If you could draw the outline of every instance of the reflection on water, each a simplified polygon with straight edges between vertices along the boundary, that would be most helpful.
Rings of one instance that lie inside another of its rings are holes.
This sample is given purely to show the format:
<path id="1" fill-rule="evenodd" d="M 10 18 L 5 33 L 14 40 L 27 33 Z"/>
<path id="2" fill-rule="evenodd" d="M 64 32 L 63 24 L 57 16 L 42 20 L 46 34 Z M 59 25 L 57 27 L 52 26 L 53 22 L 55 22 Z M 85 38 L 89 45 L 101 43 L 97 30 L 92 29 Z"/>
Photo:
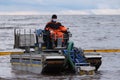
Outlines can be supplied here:
<path id="1" fill-rule="evenodd" d="M 10 56 L 0 56 L 0 77 L 4 78 L 9 77 L 13 77 L 14 74 L 12 74 L 12 70 L 10 62 Z"/>

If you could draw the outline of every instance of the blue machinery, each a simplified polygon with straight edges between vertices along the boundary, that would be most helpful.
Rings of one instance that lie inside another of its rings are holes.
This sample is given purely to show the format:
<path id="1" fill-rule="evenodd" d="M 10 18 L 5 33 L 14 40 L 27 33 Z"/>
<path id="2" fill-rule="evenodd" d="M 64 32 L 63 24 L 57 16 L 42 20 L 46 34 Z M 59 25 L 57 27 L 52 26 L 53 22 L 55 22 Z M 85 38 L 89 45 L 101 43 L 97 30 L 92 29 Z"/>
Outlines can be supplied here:
<path id="1" fill-rule="evenodd" d="M 87 61 L 86 61 L 83 53 L 82 50 L 80 50 L 76 48 L 72 47 L 74 46 L 74 43 L 73 42 L 69 42 L 68 47 L 66 50 L 63 50 L 64 55 L 66 56 L 66 61 L 67 59 L 66 63 L 67 61 L 70 65 L 72 69 L 75 69 L 76 66 L 87 66 L 88 65 Z"/>

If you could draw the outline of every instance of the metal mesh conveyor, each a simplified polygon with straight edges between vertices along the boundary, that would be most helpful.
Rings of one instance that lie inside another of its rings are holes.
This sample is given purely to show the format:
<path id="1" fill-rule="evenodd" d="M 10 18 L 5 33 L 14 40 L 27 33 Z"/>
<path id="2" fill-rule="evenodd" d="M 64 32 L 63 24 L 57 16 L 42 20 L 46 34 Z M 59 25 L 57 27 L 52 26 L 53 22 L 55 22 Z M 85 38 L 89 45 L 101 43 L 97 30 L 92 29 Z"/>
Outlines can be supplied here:
<path id="1" fill-rule="evenodd" d="M 34 48 L 35 43 L 36 41 L 36 37 L 34 33 L 35 29 L 27 29 L 29 30 L 23 29 L 14 29 L 14 48 L 18 48 L 28 50 L 26 49 Z"/>

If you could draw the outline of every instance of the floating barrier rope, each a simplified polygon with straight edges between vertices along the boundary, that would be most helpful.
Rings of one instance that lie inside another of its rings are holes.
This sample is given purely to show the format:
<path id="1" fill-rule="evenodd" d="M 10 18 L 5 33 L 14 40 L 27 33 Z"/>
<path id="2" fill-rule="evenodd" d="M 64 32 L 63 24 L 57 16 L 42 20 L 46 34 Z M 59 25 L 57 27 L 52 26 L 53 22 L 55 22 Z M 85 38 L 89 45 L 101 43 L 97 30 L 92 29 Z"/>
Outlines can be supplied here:
<path id="1" fill-rule="evenodd" d="M 119 52 L 120 52 L 120 49 L 97 49 L 93 50 L 82 50 L 85 52 L 95 52 L 106 53 Z"/>
<path id="2" fill-rule="evenodd" d="M 23 54 L 23 52 L 0 52 L 0 56 L 13 54 Z"/>
<path id="3" fill-rule="evenodd" d="M 120 50 L 120 49 L 91 49 L 87 50 L 82 50 L 85 52 L 89 53 L 90 52 L 94 52 L 105 53 L 109 53 L 118 52 L 119 54 Z M 25 52 L 0 52 L 0 56 L 13 54 L 23 54 Z"/>

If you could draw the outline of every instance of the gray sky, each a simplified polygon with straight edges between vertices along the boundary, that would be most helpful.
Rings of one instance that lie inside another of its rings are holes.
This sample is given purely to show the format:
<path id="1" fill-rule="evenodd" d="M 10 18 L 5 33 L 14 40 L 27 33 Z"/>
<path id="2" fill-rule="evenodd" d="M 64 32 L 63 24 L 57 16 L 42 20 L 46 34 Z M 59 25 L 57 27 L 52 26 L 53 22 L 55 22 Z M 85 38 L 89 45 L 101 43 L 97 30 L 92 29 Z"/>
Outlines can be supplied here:
<path id="1" fill-rule="evenodd" d="M 116 15 L 120 14 L 120 0 L 0 0 L 0 14 L 50 14 L 54 13 L 63 14 L 88 14 L 86 15 L 93 14 L 106 14 L 104 15 L 109 14 L 116 14 Z"/>

